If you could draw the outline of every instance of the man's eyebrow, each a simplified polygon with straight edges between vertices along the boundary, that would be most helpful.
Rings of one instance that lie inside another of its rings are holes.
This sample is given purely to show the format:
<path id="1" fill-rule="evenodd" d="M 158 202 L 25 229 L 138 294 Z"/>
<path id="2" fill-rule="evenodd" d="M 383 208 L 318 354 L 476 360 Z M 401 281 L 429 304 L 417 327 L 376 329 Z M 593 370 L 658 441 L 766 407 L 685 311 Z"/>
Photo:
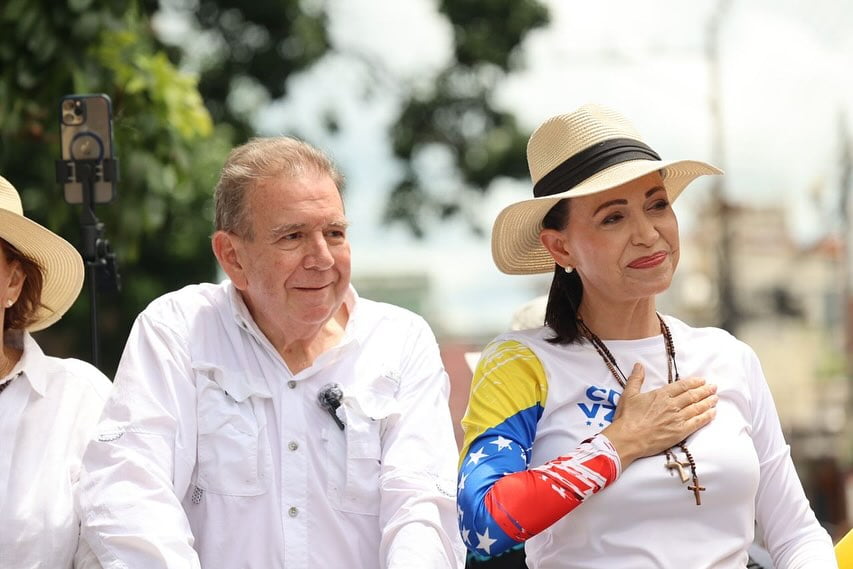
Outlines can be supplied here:
<path id="1" fill-rule="evenodd" d="M 593 214 L 594 215 L 598 214 L 601 210 L 614 205 L 626 205 L 628 200 L 622 199 L 613 199 L 615 200 L 610 200 L 599 205 L 596 209 Z M 645 198 L 648 198 L 654 194 L 660 191 L 665 191 L 665 188 L 662 186 L 656 186 L 645 192 Z"/>
<path id="2" fill-rule="evenodd" d="M 274 237 L 283 235 L 304 229 L 307 226 L 303 223 L 290 223 L 273 227 L 270 231 L 270 235 Z"/>
<path id="3" fill-rule="evenodd" d="M 307 224 L 303 223 L 290 223 L 273 227 L 270 231 L 270 235 L 273 237 L 279 237 L 291 233 L 306 230 Z M 345 229 L 349 226 L 349 222 L 343 218 L 327 222 L 324 227 L 328 228 Z"/>

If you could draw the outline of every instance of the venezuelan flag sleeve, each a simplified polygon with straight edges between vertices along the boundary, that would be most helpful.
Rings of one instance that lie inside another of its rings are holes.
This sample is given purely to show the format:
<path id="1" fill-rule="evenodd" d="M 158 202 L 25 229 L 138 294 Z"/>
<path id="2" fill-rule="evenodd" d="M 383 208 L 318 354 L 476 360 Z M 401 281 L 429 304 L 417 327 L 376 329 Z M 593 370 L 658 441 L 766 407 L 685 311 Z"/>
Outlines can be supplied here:
<path id="1" fill-rule="evenodd" d="M 478 557 L 496 556 L 544 530 L 579 505 L 588 496 L 602 489 L 618 477 L 620 464 L 617 453 L 605 436 L 598 434 L 539 467 L 530 468 L 530 455 L 535 441 L 538 422 L 542 416 L 548 393 L 548 379 L 541 362 L 529 348 L 517 341 L 495 341 L 484 350 L 473 378 L 468 408 L 462 421 L 464 439 L 459 468 L 457 500 L 461 535 L 468 549 Z"/>

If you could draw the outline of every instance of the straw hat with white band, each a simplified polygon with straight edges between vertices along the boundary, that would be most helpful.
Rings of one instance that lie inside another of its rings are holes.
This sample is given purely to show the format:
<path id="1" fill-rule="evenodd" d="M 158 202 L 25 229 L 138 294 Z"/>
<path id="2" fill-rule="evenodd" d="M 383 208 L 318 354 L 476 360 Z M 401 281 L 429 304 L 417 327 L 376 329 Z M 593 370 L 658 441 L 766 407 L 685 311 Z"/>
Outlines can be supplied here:
<path id="1" fill-rule="evenodd" d="M 19 251 L 39 264 L 43 271 L 44 281 L 41 299 L 41 306 L 36 313 L 34 321 L 27 327 L 27 331 L 37 331 L 46 328 L 57 321 L 70 307 L 79 295 L 84 279 L 84 264 L 78 251 L 68 242 L 44 227 L 24 216 L 20 197 L 16 189 L 4 178 L 0 175 L 0 238 L 13 246 Z"/>
<path id="2" fill-rule="evenodd" d="M 493 226 L 492 239 L 492 255 L 498 268 L 506 274 L 534 274 L 554 271 L 555 263 L 539 239 L 543 218 L 556 203 L 563 199 L 593 194 L 611 189 L 656 171 L 660 171 L 669 197 L 672 202 L 692 180 L 703 175 L 723 174 L 721 170 L 704 162 L 689 160 L 662 161 L 658 155 L 642 141 L 640 135 L 626 119 L 613 110 L 596 105 L 586 105 L 571 113 L 552 117 L 539 126 L 530 137 L 527 148 L 527 157 L 535 197 L 512 204 L 500 212 Z"/>

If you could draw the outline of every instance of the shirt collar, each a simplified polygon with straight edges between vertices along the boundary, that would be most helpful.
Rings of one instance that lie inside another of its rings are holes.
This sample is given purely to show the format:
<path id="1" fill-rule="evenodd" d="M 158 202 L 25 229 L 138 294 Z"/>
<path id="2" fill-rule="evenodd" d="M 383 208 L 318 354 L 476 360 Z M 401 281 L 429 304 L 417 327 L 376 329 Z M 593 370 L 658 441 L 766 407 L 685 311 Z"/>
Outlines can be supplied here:
<path id="1" fill-rule="evenodd" d="M 350 348 L 359 345 L 357 333 L 357 323 L 359 319 L 359 296 L 351 283 L 344 297 L 343 305 L 347 308 L 348 318 L 344 334 L 339 344 L 319 356 L 314 364 L 296 375 L 312 375 L 317 368 L 337 360 L 339 356 Z M 272 347 L 266 337 L 257 325 L 247 307 L 240 292 L 229 279 L 225 284 L 228 294 L 231 312 L 238 326 L 253 335 L 264 344 Z"/>
<path id="2" fill-rule="evenodd" d="M 359 308 L 361 305 L 358 294 L 354 287 L 350 284 L 349 288 L 344 298 L 344 305 L 347 309 L 348 313 L 348 318 L 344 336 L 340 344 L 347 344 L 351 342 L 358 342 L 358 337 L 356 333 L 360 320 L 360 312 Z"/>
<path id="3" fill-rule="evenodd" d="M 247 307 L 240 292 L 229 279 L 225 284 L 228 294 L 231 312 L 237 324 L 248 329 L 257 335 L 263 336 L 263 332 L 258 327 Z M 349 335 L 356 312 L 359 297 L 354 287 L 350 284 L 344 298 L 343 304 L 347 309 L 349 317 L 345 329 L 347 332 L 345 336 Z"/>
<path id="4" fill-rule="evenodd" d="M 27 379 L 33 389 L 41 396 L 45 396 L 47 388 L 48 374 L 45 369 L 46 363 L 46 358 L 41 348 L 28 332 L 19 330 L 8 330 L 4 333 L 6 344 L 23 351 L 22 356 L 13 368 L 10 375 L 15 376 L 21 374 Z"/>
<path id="5" fill-rule="evenodd" d="M 253 319 L 238 289 L 234 286 L 232 281 L 226 280 L 225 285 L 232 315 L 238 326 L 249 330 L 256 334 L 262 334 Z"/>

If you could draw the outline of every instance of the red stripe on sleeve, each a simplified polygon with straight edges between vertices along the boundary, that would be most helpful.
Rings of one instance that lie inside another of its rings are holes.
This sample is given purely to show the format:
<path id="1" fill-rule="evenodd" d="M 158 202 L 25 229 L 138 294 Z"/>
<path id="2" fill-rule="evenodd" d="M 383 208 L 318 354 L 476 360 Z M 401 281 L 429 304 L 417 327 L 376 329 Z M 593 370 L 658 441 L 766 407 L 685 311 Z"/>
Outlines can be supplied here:
<path id="1" fill-rule="evenodd" d="M 602 434 L 585 441 L 574 451 L 536 468 L 507 475 L 497 481 L 485 496 L 485 505 L 494 520 L 506 534 L 516 541 L 524 541 L 546 529 L 582 503 L 585 498 L 599 491 L 614 481 L 619 473 L 619 460 L 615 450 Z"/>

